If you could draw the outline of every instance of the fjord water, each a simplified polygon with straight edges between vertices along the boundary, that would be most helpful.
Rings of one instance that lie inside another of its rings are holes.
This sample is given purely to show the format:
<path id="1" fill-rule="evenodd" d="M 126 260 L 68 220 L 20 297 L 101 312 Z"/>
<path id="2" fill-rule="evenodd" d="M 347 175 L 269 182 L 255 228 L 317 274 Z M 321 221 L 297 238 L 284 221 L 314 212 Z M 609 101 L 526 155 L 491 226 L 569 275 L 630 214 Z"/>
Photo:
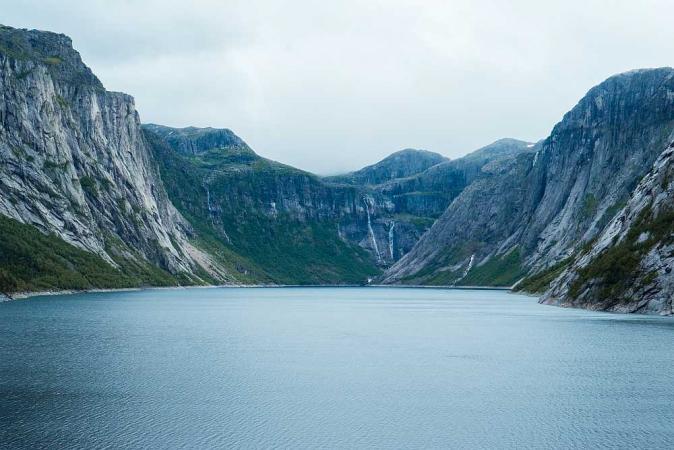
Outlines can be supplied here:
<path id="1" fill-rule="evenodd" d="M 612 315 L 537 305 L 536 299 L 500 291 L 376 288 L 295 288 L 253 289 L 223 288 L 100 293 L 34 298 L 0 304 L 0 446 L 10 448 L 166 448 L 187 447 L 386 448 L 514 448 L 625 447 L 672 448 L 674 444 L 674 321 L 658 317 Z"/>

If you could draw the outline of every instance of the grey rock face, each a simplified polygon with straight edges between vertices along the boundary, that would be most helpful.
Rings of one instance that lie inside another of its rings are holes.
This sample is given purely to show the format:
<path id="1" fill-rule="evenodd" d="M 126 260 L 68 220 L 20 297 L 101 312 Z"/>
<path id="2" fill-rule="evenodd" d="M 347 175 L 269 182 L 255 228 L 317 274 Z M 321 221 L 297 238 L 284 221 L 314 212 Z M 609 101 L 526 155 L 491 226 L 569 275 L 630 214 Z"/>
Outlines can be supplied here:
<path id="1" fill-rule="evenodd" d="M 470 266 L 468 277 L 478 284 L 493 284 L 485 269 L 507 259 L 512 277 L 501 282 L 510 285 L 523 275 L 543 269 L 571 255 L 584 243 L 595 237 L 607 224 L 627 199 L 634 187 L 649 169 L 663 147 L 674 125 L 674 69 L 663 68 L 630 72 L 612 77 L 591 90 L 554 128 L 550 136 L 532 148 L 534 153 L 516 156 L 510 162 L 492 166 L 492 176 L 479 180 L 459 195 L 445 213 L 408 255 L 393 266 L 385 275 L 386 282 L 394 283 L 404 279 L 413 282 L 461 283 L 461 274 Z"/>
<path id="2" fill-rule="evenodd" d="M 54 233 L 71 244 L 98 254 L 114 265 L 121 258 L 150 262 L 174 273 L 192 274 L 196 264 L 190 256 L 187 240 L 191 228 L 169 202 L 144 139 L 132 97 L 122 93 L 108 92 L 84 64 L 66 36 L 46 32 L 18 30 L 2 26 L 0 33 L 0 160 L 0 213 L 36 227 L 45 233 Z"/>
<path id="3" fill-rule="evenodd" d="M 671 315 L 674 296 L 674 186 L 674 142 L 672 142 L 656 161 L 652 169 L 639 184 L 625 206 L 598 237 L 592 248 L 580 253 L 563 273 L 551 283 L 550 289 L 540 298 L 542 303 L 618 312 L 663 314 Z"/>

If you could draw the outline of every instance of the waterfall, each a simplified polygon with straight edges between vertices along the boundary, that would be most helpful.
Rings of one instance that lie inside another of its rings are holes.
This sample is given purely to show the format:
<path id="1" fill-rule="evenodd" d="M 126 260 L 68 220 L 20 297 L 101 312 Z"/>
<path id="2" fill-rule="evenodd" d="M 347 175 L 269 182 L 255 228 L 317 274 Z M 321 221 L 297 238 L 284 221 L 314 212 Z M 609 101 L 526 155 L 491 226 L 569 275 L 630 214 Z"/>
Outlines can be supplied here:
<path id="1" fill-rule="evenodd" d="M 364 197 L 364 201 L 366 208 L 367 220 L 368 232 L 374 250 L 378 261 L 381 261 L 381 256 L 378 247 L 375 235 L 371 224 L 370 207 L 370 203 L 371 199 L 368 197 Z"/>
<path id="2" fill-rule="evenodd" d="M 211 204 L 210 191 L 208 185 L 204 183 L 203 186 L 206 192 L 207 196 L 207 207 L 209 214 L 209 216 L 211 223 L 214 227 L 216 226 L 215 222 L 213 218 L 213 213 L 216 211 Z M 219 227 L 222 234 L 228 243 L 232 243 L 230 238 L 222 226 L 221 224 Z"/>
<path id="3" fill-rule="evenodd" d="M 460 277 L 454 281 L 453 285 L 454 285 L 466 277 L 471 269 L 472 269 L 474 262 L 475 254 L 472 254 L 469 260 L 468 264 L 461 277 Z"/>
<path id="4" fill-rule="evenodd" d="M 207 185 L 204 185 L 207 195 L 207 208 L 209 212 L 209 216 L 211 216 L 213 211 L 210 200 L 210 193 L 209 189 Z"/>
<path id="5" fill-rule="evenodd" d="M 464 272 L 463 276 L 460 278 L 465 278 L 468 274 L 471 269 L 472 269 L 474 261 L 475 255 L 476 254 L 472 254 L 469 261 L 468 265 Z"/>
<path id="6" fill-rule="evenodd" d="M 392 260 L 395 260 L 394 253 L 394 243 L 393 239 L 394 237 L 394 233 L 395 221 L 392 221 L 389 230 L 388 234 L 389 246 L 390 256 Z"/>

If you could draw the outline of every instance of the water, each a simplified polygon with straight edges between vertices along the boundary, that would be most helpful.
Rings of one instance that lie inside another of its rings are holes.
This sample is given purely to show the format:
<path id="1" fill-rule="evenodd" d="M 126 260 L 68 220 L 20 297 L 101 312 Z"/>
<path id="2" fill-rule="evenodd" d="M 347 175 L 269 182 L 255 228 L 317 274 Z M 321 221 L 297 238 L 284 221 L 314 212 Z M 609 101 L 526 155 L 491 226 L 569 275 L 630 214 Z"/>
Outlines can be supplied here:
<path id="1" fill-rule="evenodd" d="M 136 448 L 273 447 L 296 448 L 564 448 L 612 447 L 670 448 L 674 447 L 674 320 L 656 317 L 624 316 L 540 306 L 531 298 L 495 291 L 408 289 L 201 289 L 88 294 L 36 298 L 0 304 L 0 446 L 8 448 Z"/>

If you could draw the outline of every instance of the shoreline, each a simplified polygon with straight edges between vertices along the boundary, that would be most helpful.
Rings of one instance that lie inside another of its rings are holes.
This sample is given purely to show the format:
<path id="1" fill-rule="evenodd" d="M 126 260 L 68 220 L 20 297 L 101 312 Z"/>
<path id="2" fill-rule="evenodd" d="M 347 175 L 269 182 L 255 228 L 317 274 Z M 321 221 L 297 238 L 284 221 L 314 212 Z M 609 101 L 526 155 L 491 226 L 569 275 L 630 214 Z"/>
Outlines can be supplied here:
<path id="1" fill-rule="evenodd" d="M 509 287 L 469 286 L 439 286 L 417 285 L 382 285 L 378 284 L 362 285 L 349 284 L 331 285 L 282 285 L 260 284 L 228 284 L 222 285 L 180 286 L 160 286 L 125 288 L 101 288 L 81 290 L 60 290 L 25 292 L 16 293 L 11 299 L 0 295 L 0 303 L 29 299 L 33 297 L 50 296 L 59 296 L 92 293 L 107 293 L 164 290 L 210 289 L 227 288 L 268 289 L 275 288 L 279 289 L 294 288 L 362 288 L 385 289 L 421 289 L 454 290 L 499 291 L 540 299 L 541 295 L 523 292 L 515 292 Z M 614 311 L 595 310 L 568 305 L 554 304 L 548 304 L 536 302 L 540 305 L 568 309 L 577 309 L 611 314 L 631 316 L 637 315 L 652 317 L 674 318 L 674 314 L 644 314 Z"/>
<path id="2" fill-rule="evenodd" d="M 29 299 L 29 298 L 43 296 L 55 296 L 92 293 L 133 292 L 138 291 L 161 290 L 202 289 L 231 288 L 344 288 L 387 288 L 420 289 L 463 290 L 488 290 L 511 291 L 511 288 L 507 287 L 469 286 L 439 286 L 417 285 L 387 285 L 379 284 L 361 285 L 355 284 L 292 285 L 254 284 L 228 284 L 224 285 L 182 286 L 161 286 L 118 288 L 99 288 L 79 290 L 70 289 L 39 291 L 26 291 L 13 294 L 11 298 L 0 296 L 0 302 Z"/>

